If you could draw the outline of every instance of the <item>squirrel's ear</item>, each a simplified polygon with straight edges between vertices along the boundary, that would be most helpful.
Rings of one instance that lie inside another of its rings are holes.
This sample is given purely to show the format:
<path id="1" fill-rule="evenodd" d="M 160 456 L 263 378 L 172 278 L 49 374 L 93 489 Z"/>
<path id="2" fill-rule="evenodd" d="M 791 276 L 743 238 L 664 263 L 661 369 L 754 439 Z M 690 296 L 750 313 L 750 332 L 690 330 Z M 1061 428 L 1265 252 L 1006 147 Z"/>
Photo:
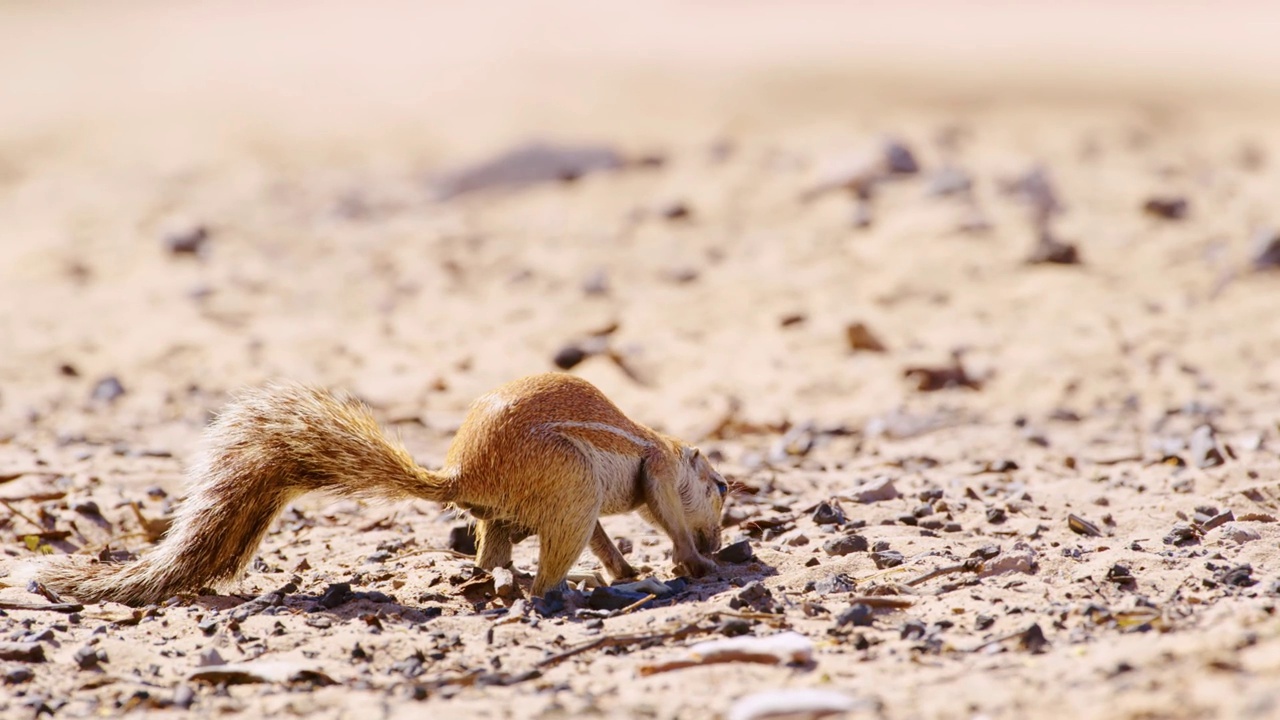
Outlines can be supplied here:
<path id="1" fill-rule="evenodd" d="M 685 462 L 691 463 L 696 461 L 700 456 L 700 451 L 698 448 L 685 445 L 682 449 L 682 457 Z"/>

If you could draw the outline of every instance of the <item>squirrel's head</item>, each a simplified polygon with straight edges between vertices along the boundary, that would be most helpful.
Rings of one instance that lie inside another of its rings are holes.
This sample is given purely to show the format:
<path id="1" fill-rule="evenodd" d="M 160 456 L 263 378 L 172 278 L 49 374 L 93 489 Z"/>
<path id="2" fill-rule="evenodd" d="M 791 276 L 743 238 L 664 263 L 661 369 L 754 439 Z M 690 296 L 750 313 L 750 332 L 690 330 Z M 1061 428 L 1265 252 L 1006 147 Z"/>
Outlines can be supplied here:
<path id="1" fill-rule="evenodd" d="M 697 549 L 704 554 L 710 554 L 721 547 L 721 516 L 728 486 L 724 478 L 713 468 L 708 460 L 697 448 L 681 444 L 681 454 L 680 494 L 689 525 L 693 533 Z"/>

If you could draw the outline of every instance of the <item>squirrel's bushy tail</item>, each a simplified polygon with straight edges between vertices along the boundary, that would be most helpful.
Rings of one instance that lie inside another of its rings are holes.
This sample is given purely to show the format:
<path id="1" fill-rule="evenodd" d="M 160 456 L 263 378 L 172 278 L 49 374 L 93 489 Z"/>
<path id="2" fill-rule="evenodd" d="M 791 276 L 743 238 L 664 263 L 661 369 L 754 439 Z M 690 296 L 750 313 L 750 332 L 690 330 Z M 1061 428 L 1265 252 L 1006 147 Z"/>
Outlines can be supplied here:
<path id="1" fill-rule="evenodd" d="M 268 387 L 248 392 L 223 410 L 207 430 L 201 455 L 188 472 L 190 488 L 164 540 L 138 561 L 124 564 L 92 562 L 80 557 L 41 562 L 34 576 L 50 588 L 84 602 L 113 601 L 136 605 L 160 602 L 176 594 L 214 586 L 240 576 L 275 518 L 292 499 L 311 491 L 327 491 L 340 496 L 387 499 L 417 498 L 447 502 L 452 500 L 453 484 L 449 476 L 420 468 L 405 449 L 382 431 L 367 406 L 357 400 L 318 389 L 292 385 Z"/>

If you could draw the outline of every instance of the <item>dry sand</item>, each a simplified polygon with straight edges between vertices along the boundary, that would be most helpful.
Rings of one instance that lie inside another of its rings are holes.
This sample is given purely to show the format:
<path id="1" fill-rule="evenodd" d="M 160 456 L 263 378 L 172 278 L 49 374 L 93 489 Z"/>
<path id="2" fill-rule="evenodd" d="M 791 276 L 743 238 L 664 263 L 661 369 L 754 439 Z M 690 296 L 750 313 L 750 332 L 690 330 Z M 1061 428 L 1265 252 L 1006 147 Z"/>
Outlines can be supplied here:
<path id="1" fill-rule="evenodd" d="M 741 696 L 773 688 L 827 688 L 854 699 L 849 718 L 1270 717 L 1280 716 L 1280 481 L 1280 272 L 1251 269 L 1258 229 L 1280 225 L 1280 103 L 1273 9 L 1239 5 L 1231 13 L 1188 4 L 980 5 L 661 5 L 651 10 L 518 6 L 498 18 L 475 9 L 283 4 L 270 9 L 155 5 L 8 5 L 0 18 L 0 491 L 5 571 L 32 555 L 30 537 L 52 552 L 146 551 L 143 519 L 163 518 L 182 497 L 182 470 L 208 417 L 238 388 L 281 377 L 356 391 L 427 465 L 438 464 L 470 399 L 509 378 L 550 369 L 557 350 L 614 321 L 610 343 L 643 383 L 600 355 L 575 367 L 636 419 L 700 443 L 740 485 L 724 540 L 749 537 L 758 559 L 692 585 L 673 602 L 603 618 L 502 614 L 509 602 L 458 589 L 471 564 L 437 552 L 459 521 L 430 503 L 370 506 L 305 498 L 277 524 L 249 575 L 225 593 L 142 611 L 106 603 L 67 614 L 12 610 L 0 615 L 3 642 L 38 642 L 45 662 L 1 661 L 0 715 L 108 716 L 128 709 L 255 717 L 723 717 Z M 665 164 L 438 202 L 430 184 L 441 173 L 534 138 L 610 144 L 629 157 L 660 154 Z M 790 627 L 814 642 L 814 662 L 796 667 L 733 663 L 641 675 L 640 668 L 685 657 L 687 644 L 718 636 L 743 585 L 756 579 L 771 591 L 776 618 L 747 613 L 746 632 L 762 636 Z M 800 202 L 829 166 L 876 149 L 886 135 L 911 147 L 922 171 L 880 184 L 862 209 L 842 190 Z M 1048 228 L 1079 251 L 1078 265 L 1026 265 L 1037 235 L 1028 204 L 1000 188 L 1040 164 L 1062 204 Z M 334 681 L 236 684 L 187 680 L 213 653 L 226 662 L 283 662 Z M 670 579 L 669 542 L 631 516 L 605 522 L 632 543 L 631 561 Z M 698 621 L 694 635 L 592 650 L 528 675 L 545 657 L 607 635 L 651 634 Z M 904 369 L 946 365 L 954 350 L 981 387 L 920 391 Z M 851 533 L 905 560 L 887 572 L 864 550 L 833 557 L 823 544 Z M 907 598 L 907 609 L 874 609 L 868 627 L 837 623 L 857 596 Z M 945 165 L 972 176 L 971 198 L 928 194 Z M 299 589 L 265 612 L 236 606 L 297 576 Z M 1141 209 L 1152 196 L 1186 198 L 1184 219 L 1159 219 Z M 172 254 L 165 240 L 199 225 L 209 233 L 198 254 Z M 906 582 L 995 546 L 983 569 Z M 851 351 L 845 327 L 864 322 L 887 351 Z M 328 585 L 377 594 L 312 612 Z M 812 507 L 839 496 L 848 527 L 813 522 Z M 887 477 L 899 497 L 859 503 L 865 483 Z M 1192 435 L 1210 425 L 1221 464 L 1205 463 Z M 44 603 L 24 587 L 7 587 L 0 602 Z M 516 568 L 532 571 L 536 539 L 518 548 Z M 1074 533 L 1069 514 L 1094 523 L 1101 536 Z M 1180 522 L 1186 543 L 1165 543 Z"/>

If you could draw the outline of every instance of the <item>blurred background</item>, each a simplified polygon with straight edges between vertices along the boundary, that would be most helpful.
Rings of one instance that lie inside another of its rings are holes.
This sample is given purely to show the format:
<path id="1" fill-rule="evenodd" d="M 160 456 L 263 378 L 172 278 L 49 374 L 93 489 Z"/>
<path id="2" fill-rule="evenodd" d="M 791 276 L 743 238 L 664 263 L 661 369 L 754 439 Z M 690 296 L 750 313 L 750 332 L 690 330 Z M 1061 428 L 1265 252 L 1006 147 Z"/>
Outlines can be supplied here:
<path id="1" fill-rule="evenodd" d="M 996 386 L 1046 407 L 1057 403 L 1077 363 L 1112 362 L 1127 313 L 1179 312 L 1171 333 L 1222 328 L 1221 306 L 1188 304 L 1217 294 L 1250 260 L 1257 234 L 1273 223 L 1275 120 L 1280 94 L 1279 8 L 1272 3 L 774 2 L 424 4 L 387 2 L 0 4 L 0 244 L 8 413 L 50 407 L 51 395 L 78 404 L 98 379 L 117 376 L 140 411 L 186 386 L 214 385 L 210 406 L 229 388 L 280 374 L 355 386 L 373 401 L 460 408 L 476 393 L 511 375 L 548 368 L 561 346 L 614 321 L 616 342 L 656 379 L 644 389 L 604 362 L 579 369 L 655 416 L 666 415 L 651 389 L 691 407 L 693 427 L 719 398 L 756 394 L 766 416 L 806 401 L 804 413 L 857 419 L 919 397 L 900 377 L 904 363 L 942 361 L 958 348 L 999 374 Z M 533 140 L 605 148 L 615 158 L 662 168 L 444 199 L 453 174 Z M 1037 241 L 1037 221 L 1000 188 L 1037 167 L 1045 169 L 1062 206 L 1054 236 L 1083 252 L 1079 273 L 1018 269 Z M 923 170 L 918 181 L 883 186 L 873 209 L 839 192 L 886 137 L 902 141 Z M 1189 224 L 1155 222 L 1140 209 L 1153 193 L 1193 193 Z M 958 168 L 973 180 L 960 203 L 921 201 L 937 171 Z M 866 321 L 895 354 L 847 356 L 845 325 Z M 1230 343 L 1186 348 L 1208 362 L 1237 362 L 1241 347 Z M 1246 294 L 1231 311 L 1266 324 L 1267 298 Z M 749 348 L 733 357 L 736 377 L 721 368 L 725 347 Z M 862 411 L 829 401 L 834 392 L 869 403 Z M 797 198 L 822 187 L 838 190 L 807 204 Z M 1040 371 L 1056 362 L 1061 379 L 1047 384 Z"/>

